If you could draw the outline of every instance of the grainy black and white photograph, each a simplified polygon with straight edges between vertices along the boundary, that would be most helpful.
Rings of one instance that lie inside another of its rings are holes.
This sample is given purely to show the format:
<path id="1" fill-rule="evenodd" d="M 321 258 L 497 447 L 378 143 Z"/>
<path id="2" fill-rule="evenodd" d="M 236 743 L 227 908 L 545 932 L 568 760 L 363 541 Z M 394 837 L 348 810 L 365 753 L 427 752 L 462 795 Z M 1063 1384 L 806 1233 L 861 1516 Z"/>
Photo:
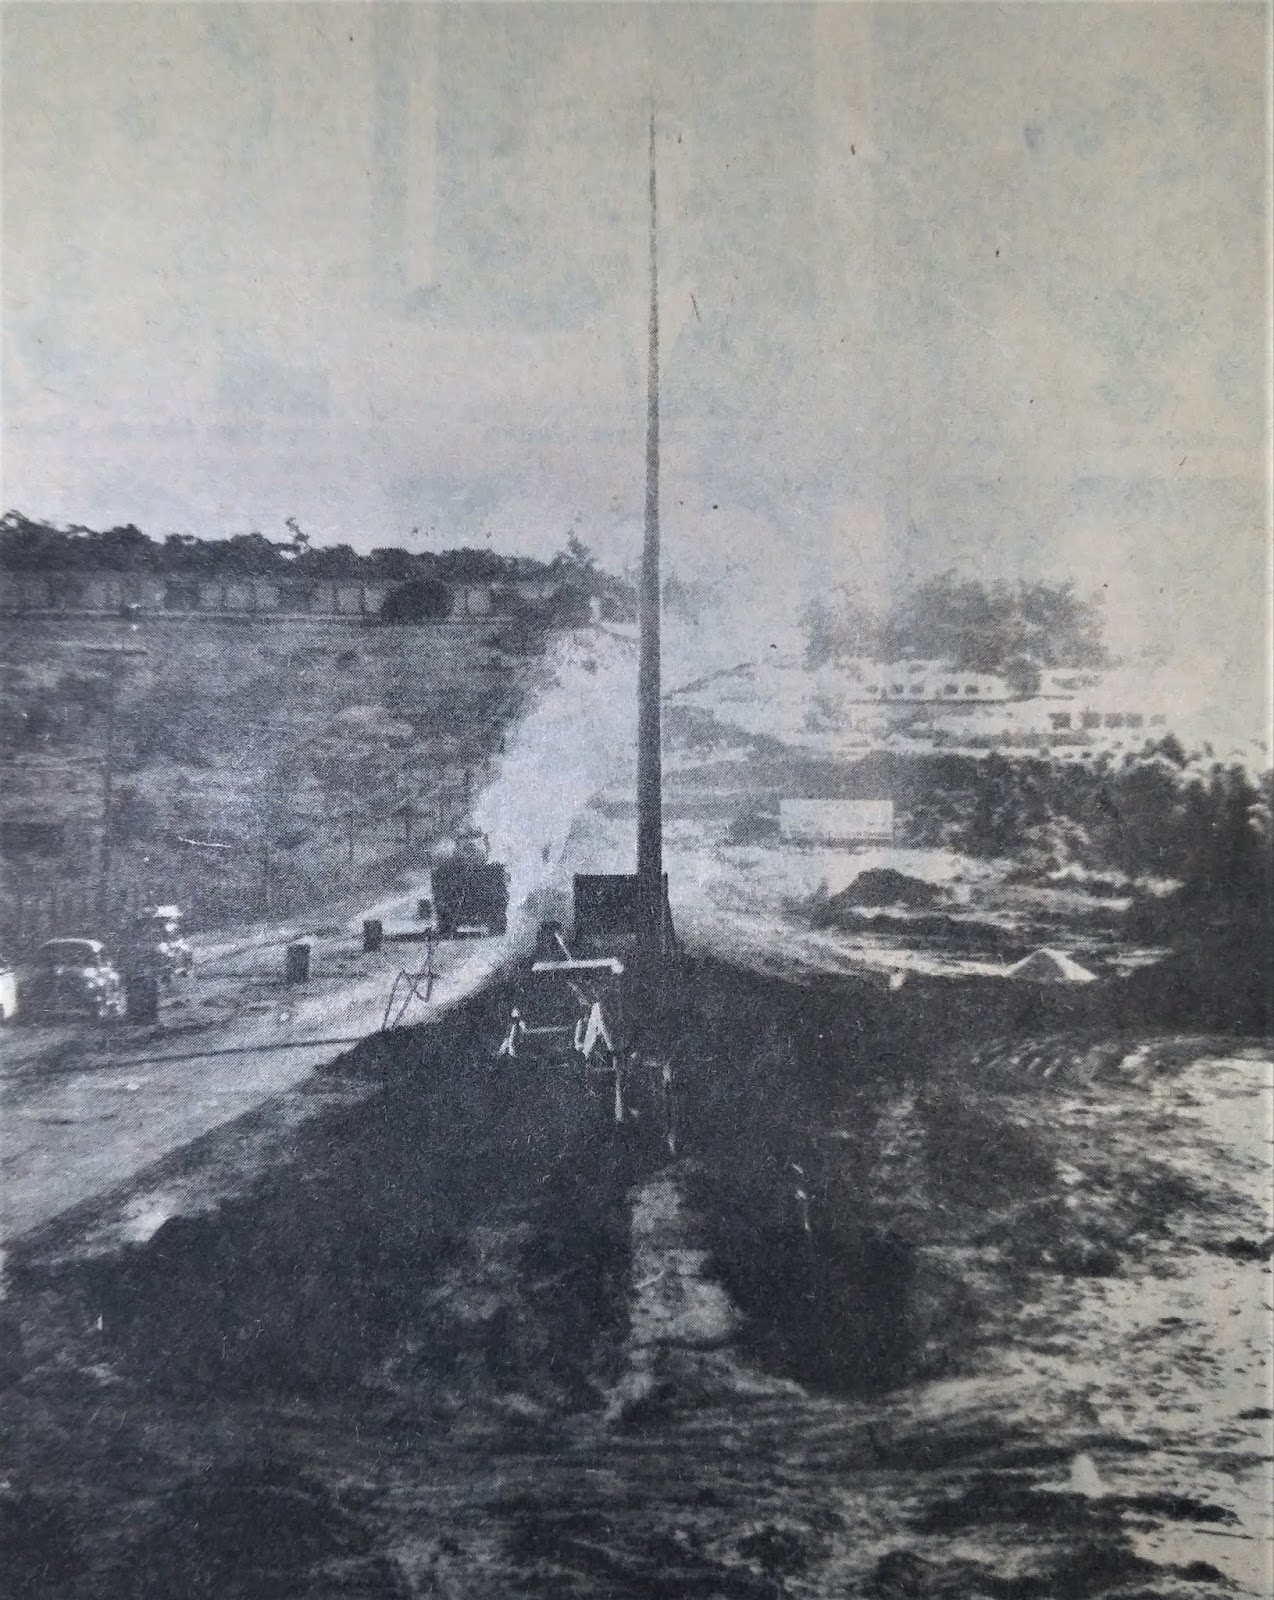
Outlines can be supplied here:
<path id="1" fill-rule="evenodd" d="M 0 1594 L 24 1600 L 1218 1600 L 1274 1592 L 1274 1063 L 1271 798 L 1270 3 L 477 3 L 8 0 L 3 7 L 3 372 L 0 498 Z"/>

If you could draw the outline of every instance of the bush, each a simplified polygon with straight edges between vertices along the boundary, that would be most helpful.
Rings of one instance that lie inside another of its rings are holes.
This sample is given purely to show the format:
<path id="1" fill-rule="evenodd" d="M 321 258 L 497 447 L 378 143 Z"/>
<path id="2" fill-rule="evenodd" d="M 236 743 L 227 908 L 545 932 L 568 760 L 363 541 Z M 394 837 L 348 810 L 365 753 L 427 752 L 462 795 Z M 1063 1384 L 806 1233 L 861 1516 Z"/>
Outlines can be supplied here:
<path id="1" fill-rule="evenodd" d="M 430 621 L 444 620 L 452 614 L 453 594 L 448 586 L 440 582 L 427 579 L 413 579 L 390 591 L 382 603 L 379 615 L 382 622 L 390 624 L 418 624 Z"/>

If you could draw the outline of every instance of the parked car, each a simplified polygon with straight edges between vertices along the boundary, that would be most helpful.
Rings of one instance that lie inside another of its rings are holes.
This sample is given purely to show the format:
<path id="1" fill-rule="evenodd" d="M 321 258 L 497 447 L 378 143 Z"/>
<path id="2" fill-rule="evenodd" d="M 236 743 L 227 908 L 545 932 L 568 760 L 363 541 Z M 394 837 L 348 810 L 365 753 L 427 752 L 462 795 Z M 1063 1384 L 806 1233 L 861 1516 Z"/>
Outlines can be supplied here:
<path id="1" fill-rule="evenodd" d="M 150 906 L 134 923 L 126 943 L 125 956 L 128 973 L 151 974 L 166 982 L 190 975 L 193 967 L 193 950 L 182 934 L 182 912 L 177 905 Z"/>
<path id="2" fill-rule="evenodd" d="M 125 992 L 120 975 L 108 958 L 100 941 L 84 938 L 55 938 L 39 947 L 31 970 L 23 985 L 20 998 L 23 1014 L 29 1019 L 45 1017 L 88 1016 L 101 1020 L 124 1017 L 126 1011 Z"/>
<path id="3" fill-rule="evenodd" d="M 14 1017 L 17 1005 L 17 992 L 16 975 L 13 967 L 4 957 L 0 955 L 0 1022 L 8 1021 Z"/>

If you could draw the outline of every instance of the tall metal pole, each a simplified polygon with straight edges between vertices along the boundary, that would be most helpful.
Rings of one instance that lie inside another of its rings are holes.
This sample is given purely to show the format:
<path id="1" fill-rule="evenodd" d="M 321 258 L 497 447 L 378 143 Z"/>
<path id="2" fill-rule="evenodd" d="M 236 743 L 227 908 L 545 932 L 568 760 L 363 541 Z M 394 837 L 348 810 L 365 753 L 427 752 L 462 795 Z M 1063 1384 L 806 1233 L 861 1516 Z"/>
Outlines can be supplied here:
<path id="1" fill-rule="evenodd" d="M 663 952 L 662 784 L 661 725 L 659 462 L 659 350 L 655 122 L 652 108 L 649 139 L 649 208 L 650 300 L 648 368 L 645 521 L 639 596 L 640 637 L 637 799 L 638 809 L 637 874 L 644 945 L 653 955 Z"/>

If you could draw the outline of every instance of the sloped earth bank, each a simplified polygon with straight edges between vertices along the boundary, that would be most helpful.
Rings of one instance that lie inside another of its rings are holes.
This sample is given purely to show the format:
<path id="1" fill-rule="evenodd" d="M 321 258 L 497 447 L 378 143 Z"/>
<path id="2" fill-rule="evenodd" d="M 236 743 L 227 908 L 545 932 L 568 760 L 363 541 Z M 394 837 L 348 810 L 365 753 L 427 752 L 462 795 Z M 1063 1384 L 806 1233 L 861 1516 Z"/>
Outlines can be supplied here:
<path id="1" fill-rule="evenodd" d="M 169 1219 L 147 1241 L 91 1255 L 69 1228 L 46 1230 L 9 1263 L 0 1504 L 0 1588 L 38 1597 L 499 1596 L 647 1597 L 924 1596 L 1033 1600 L 1269 1592 L 1270 1053 L 1250 1040 L 1120 1028 L 1086 995 L 1082 1015 L 1061 998 L 1009 1012 L 941 985 L 891 994 L 845 983 L 802 989 L 706 965 L 674 1030 L 680 1086 L 676 1154 L 639 1084 L 621 1135 L 606 1085 L 596 1099 L 565 1074 L 495 1074 L 485 1044 L 498 1035 L 503 996 L 480 998 L 441 1022 L 337 1062 L 346 1088 L 211 1212 Z"/>

